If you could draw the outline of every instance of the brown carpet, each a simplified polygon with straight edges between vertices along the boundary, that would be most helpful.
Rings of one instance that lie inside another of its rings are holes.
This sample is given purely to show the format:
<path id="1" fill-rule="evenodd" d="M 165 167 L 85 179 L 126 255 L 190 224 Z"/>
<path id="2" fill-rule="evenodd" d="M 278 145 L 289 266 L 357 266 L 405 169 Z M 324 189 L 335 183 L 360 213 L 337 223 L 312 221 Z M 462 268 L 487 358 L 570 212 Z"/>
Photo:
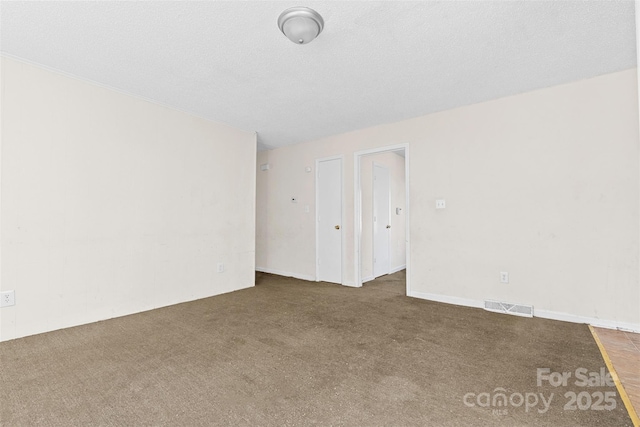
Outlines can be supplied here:
<path id="1" fill-rule="evenodd" d="M 597 373 L 605 364 L 587 326 L 540 319 L 526 319 L 404 297 L 404 271 L 366 284 L 361 290 L 258 273 L 255 288 L 83 326 L 0 343 L 0 423 L 7 426 L 20 425 L 80 426 L 97 425 L 221 425 L 286 426 L 300 425 L 399 426 L 632 426 L 631 421 L 614 387 L 582 387 L 575 385 L 575 369 L 582 368 Z M 536 368 L 549 368 L 551 372 L 572 372 L 567 385 L 553 388 L 545 380 L 539 388 L 536 383 Z M 492 398 L 502 391 L 512 400 L 502 407 Z M 614 393 L 616 398 L 598 403 L 603 392 Z M 553 394 L 546 413 L 539 394 L 546 400 Z M 581 396 L 571 410 L 571 392 Z"/>

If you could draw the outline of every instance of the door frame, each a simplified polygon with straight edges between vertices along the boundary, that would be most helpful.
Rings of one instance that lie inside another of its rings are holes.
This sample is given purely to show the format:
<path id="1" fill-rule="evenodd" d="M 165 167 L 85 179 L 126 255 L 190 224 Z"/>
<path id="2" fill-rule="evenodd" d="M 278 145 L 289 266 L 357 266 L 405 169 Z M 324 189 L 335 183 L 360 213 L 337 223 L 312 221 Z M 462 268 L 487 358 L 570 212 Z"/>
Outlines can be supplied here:
<path id="1" fill-rule="evenodd" d="M 409 180 L 410 174 L 410 148 L 408 143 L 387 146 L 354 152 L 354 257 L 355 287 L 362 287 L 361 254 L 362 220 L 361 168 L 361 158 L 367 155 L 383 153 L 404 150 L 405 156 L 405 230 L 406 256 L 406 295 L 411 295 L 411 273 L 410 216 L 410 184 Z"/>
<path id="2" fill-rule="evenodd" d="M 341 283 L 344 284 L 345 270 L 344 266 L 345 244 L 344 234 L 345 212 L 344 208 L 345 204 L 344 177 L 345 168 L 344 155 L 336 155 L 327 157 L 319 158 L 315 160 L 315 239 L 315 280 L 316 282 L 320 281 L 319 276 L 319 232 L 318 221 L 320 208 L 319 199 L 319 164 L 324 161 L 339 160 L 341 161 L 341 175 L 340 179 L 341 195 L 340 201 L 341 233 Z"/>
<path id="3" fill-rule="evenodd" d="M 375 180 L 375 166 L 385 169 L 387 171 L 388 183 L 388 214 L 389 223 L 390 225 L 392 216 L 391 201 L 391 179 L 389 167 L 383 164 L 377 162 L 373 162 L 372 179 L 372 208 L 375 213 L 375 186 L 376 188 Z M 391 270 L 391 243 L 390 232 L 387 228 L 388 239 L 387 252 L 387 260 L 388 260 L 386 272 L 383 274 L 388 274 Z M 372 234 L 372 261 L 375 260 L 376 256 L 375 233 Z M 372 264 L 372 271 L 374 279 L 376 278 L 375 271 L 375 261 Z"/>

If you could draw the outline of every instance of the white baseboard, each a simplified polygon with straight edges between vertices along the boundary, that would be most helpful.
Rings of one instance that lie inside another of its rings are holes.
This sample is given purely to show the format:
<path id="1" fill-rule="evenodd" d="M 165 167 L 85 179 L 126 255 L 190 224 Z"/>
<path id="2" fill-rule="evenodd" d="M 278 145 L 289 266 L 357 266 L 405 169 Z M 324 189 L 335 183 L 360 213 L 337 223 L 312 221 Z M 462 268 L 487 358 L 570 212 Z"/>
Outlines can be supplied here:
<path id="1" fill-rule="evenodd" d="M 406 264 L 400 266 L 398 266 L 394 268 L 390 269 L 389 273 L 387 274 L 393 274 L 399 271 L 406 269 Z M 365 283 L 376 279 L 376 277 L 372 275 L 365 277 L 362 279 L 362 283 Z M 383 274 L 378 277 L 384 276 L 384 274 Z"/>
<path id="2" fill-rule="evenodd" d="M 288 272 L 260 267 L 255 267 L 255 271 L 266 273 L 273 274 L 286 277 L 291 277 L 307 281 L 316 281 L 316 278 L 314 276 Z"/>
<path id="3" fill-rule="evenodd" d="M 342 283 L 343 286 L 352 287 L 358 287 L 360 286 L 356 286 L 355 282 L 346 282 L 346 281 Z"/>
<path id="4" fill-rule="evenodd" d="M 612 320 L 595 318 L 575 315 L 564 313 L 545 310 L 538 310 L 534 308 L 534 317 L 537 317 L 570 322 L 575 323 L 585 323 L 596 327 L 600 327 L 608 329 L 617 329 L 632 332 L 640 333 L 640 324 L 629 323 Z"/>
<path id="5" fill-rule="evenodd" d="M 406 269 L 406 264 L 405 264 L 398 266 L 391 269 L 389 273 L 390 274 L 391 274 L 395 273 L 404 269 Z"/>
<path id="6" fill-rule="evenodd" d="M 436 294 L 426 293 L 411 291 L 408 296 L 417 298 L 422 299 L 456 305 L 479 308 L 484 308 L 484 302 L 475 300 L 456 297 Z"/>
<path id="7" fill-rule="evenodd" d="M 534 317 L 537 317 L 574 323 L 589 324 L 593 326 L 611 329 L 615 329 L 633 332 L 640 333 L 640 324 L 629 323 L 612 320 L 595 318 L 564 313 L 546 310 L 536 309 L 534 306 Z M 427 300 L 475 308 L 484 308 L 484 301 L 456 297 L 436 294 L 424 293 L 411 291 L 408 296 Z"/>
<path id="8" fill-rule="evenodd" d="M 291 277 L 296 278 L 301 280 L 310 281 L 316 282 L 317 281 L 315 277 L 310 275 L 299 274 L 299 273 L 288 272 L 272 269 L 260 267 L 255 267 L 255 271 L 266 273 L 273 274 L 285 277 Z M 357 287 L 354 282 L 343 282 L 341 285 L 351 287 Z"/>

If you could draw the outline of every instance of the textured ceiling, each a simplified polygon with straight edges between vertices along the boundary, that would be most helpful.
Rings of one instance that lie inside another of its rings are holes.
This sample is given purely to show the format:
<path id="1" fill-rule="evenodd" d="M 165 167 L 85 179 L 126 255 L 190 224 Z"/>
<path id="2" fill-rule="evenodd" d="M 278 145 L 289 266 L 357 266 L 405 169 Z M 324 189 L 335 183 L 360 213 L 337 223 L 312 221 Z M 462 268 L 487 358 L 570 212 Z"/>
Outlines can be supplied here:
<path id="1" fill-rule="evenodd" d="M 576 2 L 550 1 L 488 2 L 328 1 L 90 2 L 1 2 L 1 52 L 58 70 L 185 111 L 247 130 L 257 131 L 260 148 L 272 148 L 478 102 L 635 67 L 636 63 L 634 1 Z M 295 45 L 279 32 L 276 21 L 281 11 L 292 6 L 314 7 L 325 19 L 325 29 L 318 39 L 307 45 Z"/>

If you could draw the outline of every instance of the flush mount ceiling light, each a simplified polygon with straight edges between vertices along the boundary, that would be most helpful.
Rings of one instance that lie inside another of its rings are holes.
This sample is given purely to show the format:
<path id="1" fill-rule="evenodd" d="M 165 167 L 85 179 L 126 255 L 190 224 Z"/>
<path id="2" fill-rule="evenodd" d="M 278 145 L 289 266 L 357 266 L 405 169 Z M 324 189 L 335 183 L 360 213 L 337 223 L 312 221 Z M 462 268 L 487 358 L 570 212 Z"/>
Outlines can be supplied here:
<path id="1" fill-rule="evenodd" d="M 293 42 L 297 44 L 306 44 L 312 41 L 320 34 L 323 29 L 324 23 L 323 19 L 319 13 L 312 9 L 305 7 L 293 7 L 282 12 L 278 19 L 278 25 L 283 34 Z"/>

